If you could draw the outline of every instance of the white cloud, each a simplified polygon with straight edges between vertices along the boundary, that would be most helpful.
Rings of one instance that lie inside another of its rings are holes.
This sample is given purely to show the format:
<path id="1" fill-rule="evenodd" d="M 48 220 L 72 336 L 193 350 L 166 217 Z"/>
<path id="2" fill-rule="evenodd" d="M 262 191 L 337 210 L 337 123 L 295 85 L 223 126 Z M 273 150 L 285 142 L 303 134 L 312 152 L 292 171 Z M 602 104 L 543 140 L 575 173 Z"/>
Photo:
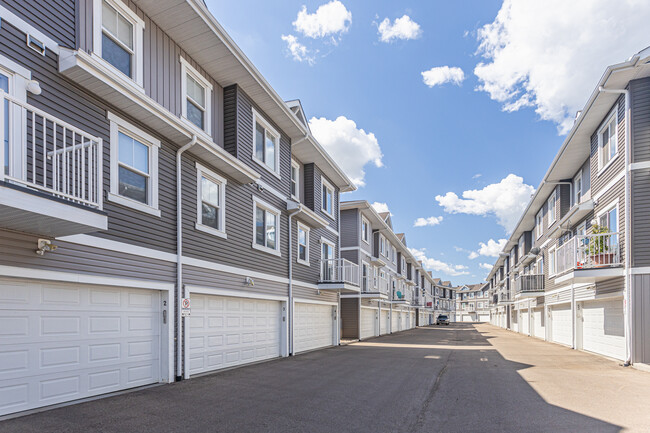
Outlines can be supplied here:
<path id="1" fill-rule="evenodd" d="M 375 202 L 374 202 L 370 205 L 375 209 L 375 211 L 379 213 L 383 213 L 390 212 L 387 203 Z"/>
<path id="2" fill-rule="evenodd" d="M 473 251 L 468 255 L 468 259 L 472 260 L 480 256 L 479 255 L 477 252 Z"/>
<path id="3" fill-rule="evenodd" d="M 498 183 L 488 185 L 480 190 L 468 190 L 463 192 L 461 199 L 455 192 L 448 192 L 444 195 L 439 195 L 435 198 L 445 211 L 451 213 L 461 213 L 473 215 L 495 215 L 499 224 L 509 233 L 513 230 L 534 191 L 533 187 L 524 183 L 522 178 L 513 174 L 509 175 Z"/>
<path id="4" fill-rule="evenodd" d="M 479 52 L 486 59 L 477 65 L 474 71 L 479 80 L 478 90 L 488 92 L 491 98 L 502 103 L 504 111 L 515 111 L 525 107 L 534 107 L 541 119 L 556 122 L 559 133 L 566 133 L 572 125 L 575 113 L 582 108 L 606 66 L 623 61 L 648 45 L 647 24 L 650 20 L 650 10 L 646 1 L 640 0 L 557 0 L 535 1 L 505 0 L 495 19 L 478 30 Z"/>
<path id="5" fill-rule="evenodd" d="M 305 61 L 312 66 L 315 62 L 315 57 L 305 45 L 301 44 L 295 36 L 290 34 L 291 35 L 282 35 L 281 39 L 287 43 L 287 47 L 294 60 L 301 62 Z"/>
<path id="6" fill-rule="evenodd" d="M 381 41 L 386 43 L 391 42 L 396 39 L 408 40 L 413 39 L 417 39 L 421 34 L 421 30 L 420 25 L 415 22 L 407 15 L 404 15 L 400 18 L 396 18 L 392 24 L 389 18 L 385 18 L 378 26 L 378 31 Z"/>
<path id="7" fill-rule="evenodd" d="M 363 129 L 358 129 L 355 122 L 340 115 L 335 121 L 324 118 L 311 118 L 309 122 L 310 128 L 314 136 L 356 185 L 360 187 L 365 185 L 365 166 L 370 163 L 382 168 L 382 153 L 375 135 L 371 132 L 366 133 Z"/>
<path id="8" fill-rule="evenodd" d="M 485 270 L 490 271 L 493 267 L 493 265 L 489 263 L 479 263 L 479 267 Z"/>
<path id="9" fill-rule="evenodd" d="M 436 259 L 427 257 L 425 248 L 419 249 L 409 248 L 409 250 L 417 260 L 422 261 L 424 266 L 427 270 L 431 270 L 444 273 L 451 276 L 469 275 L 467 266 L 461 265 L 454 265 L 443 262 Z"/>
<path id="10" fill-rule="evenodd" d="M 348 30 L 351 23 L 352 15 L 350 11 L 338 0 L 333 0 L 318 7 L 315 13 L 308 13 L 306 6 L 303 5 L 301 10 L 299 11 L 296 19 L 293 23 L 295 30 L 310 38 L 322 38 L 328 36 L 340 35 Z"/>
<path id="11" fill-rule="evenodd" d="M 416 219 L 414 223 L 414 227 L 418 227 L 433 226 L 440 224 L 443 220 L 442 216 L 437 217 L 433 216 L 426 218 L 421 217 Z"/>
<path id="12" fill-rule="evenodd" d="M 480 242 L 479 245 L 480 247 L 478 251 L 478 255 L 489 257 L 498 257 L 500 252 L 501 252 L 507 243 L 507 239 L 500 239 L 497 241 L 490 239 L 486 243 Z"/>
<path id="13" fill-rule="evenodd" d="M 481 177 L 482 175 L 483 174 L 478 173 L 474 175 L 473 174 L 472 179 L 477 179 Z"/>
<path id="14" fill-rule="evenodd" d="M 461 84 L 465 77 L 463 70 L 457 67 L 442 66 L 440 67 L 434 67 L 429 70 L 422 72 L 423 81 L 427 86 L 432 87 L 450 82 L 458 86 Z"/>

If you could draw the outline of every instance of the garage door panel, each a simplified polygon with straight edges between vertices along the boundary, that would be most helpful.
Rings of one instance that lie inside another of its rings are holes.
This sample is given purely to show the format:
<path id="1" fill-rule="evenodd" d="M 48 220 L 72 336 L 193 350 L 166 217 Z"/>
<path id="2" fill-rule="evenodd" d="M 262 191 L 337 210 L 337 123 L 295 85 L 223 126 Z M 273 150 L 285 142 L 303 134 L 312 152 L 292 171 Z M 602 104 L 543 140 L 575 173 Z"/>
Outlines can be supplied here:
<path id="1" fill-rule="evenodd" d="M 389 325 L 389 311 L 387 310 L 381 310 L 380 327 L 380 334 L 383 335 L 388 333 Z"/>
<path id="2" fill-rule="evenodd" d="M 558 343 L 570 346 L 572 345 L 572 312 L 569 304 L 564 305 L 555 305 L 551 307 L 551 340 Z"/>
<path id="3" fill-rule="evenodd" d="M 334 331 L 334 327 L 333 306 L 329 305 L 304 303 L 295 303 L 295 310 L 294 337 L 294 352 L 298 353 L 304 351 L 333 345 Z"/>
<path id="4" fill-rule="evenodd" d="M 623 305 L 621 300 L 611 300 L 607 301 L 598 301 L 585 303 L 582 312 L 583 316 L 582 327 L 583 349 L 589 351 L 601 354 L 618 359 L 623 359 L 625 355 L 624 322 L 623 313 Z"/>
<path id="5" fill-rule="evenodd" d="M 360 325 L 361 327 L 361 338 L 367 338 L 375 336 L 375 325 L 376 321 L 377 309 L 365 308 L 361 307 L 361 321 Z"/>

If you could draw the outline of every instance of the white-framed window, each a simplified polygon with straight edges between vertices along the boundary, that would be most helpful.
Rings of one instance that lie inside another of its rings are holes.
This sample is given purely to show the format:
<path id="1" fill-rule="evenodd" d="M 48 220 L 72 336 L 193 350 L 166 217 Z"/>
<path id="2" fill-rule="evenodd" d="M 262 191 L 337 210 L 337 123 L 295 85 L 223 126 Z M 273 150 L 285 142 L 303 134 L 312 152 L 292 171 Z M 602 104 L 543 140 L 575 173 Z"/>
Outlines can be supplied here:
<path id="1" fill-rule="evenodd" d="M 397 263 L 397 253 L 396 248 L 391 246 L 393 250 L 392 263 L 395 264 Z"/>
<path id="2" fill-rule="evenodd" d="M 548 208 L 548 213 L 547 211 L 548 219 L 548 226 L 551 227 L 556 220 L 556 206 L 557 196 L 556 191 L 554 191 L 549 198 L 547 202 Z"/>
<path id="3" fill-rule="evenodd" d="M 322 204 L 321 208 L 323 212 L 332 217 L 333 217 L 334 213 L 334 188 L 325 178 L 321 176 L 322 192 Z"/>
<path id="4" fill-rule="evenodd" d="M 279 160 L 280 134 L 273 128 L 269 122 L 265 119 L 253 108 L 253 126 L 254 138 L 252 159 L 274 174 L 275 176 L 280 177 Z"/>
<path id="5" fill-rule="evenodd" d="M 299 201 L 300 175 L 300 164 L 296 161 L 292 160 L 291 169 L 291 196 Z"/>
<path id="6" fill-rule="evenodd" d="M 22 107 L 12 104 L 10 109 L 9 101 L 4 100 L 4 119 L 0 119 L 4 124 L 3 150 L 4 156 L 4 174 L 19 178 L 23 177 L 25 149 L 21 149 L 24 144 L 24 127 L 23 122 L 24 116 Z M 31 71 L 0 54 L 0 89 L 9 95 L 23 102 L 26 102 L 26 87 L 29 80 L 31 80 Z"/>
<path id="7" fill-rule="evenodd" d="M 143 85 L 143 44 L 145 23 L 136 13 L 120 0 L 93 0 L 93 53 L 122 74 L 141 86 Z"/>
<path id="8" fill-rule="evenodd" d="M 365 217 L 362 216 L 361 231 L 361 236 L 363 241 L 369 244 L 370 234 L 370 225 L 368 221 Z"/>
<path id="9" fill-rule="evenodd" d="M 482 302 L 478 302 L 477 304 L 477 308 L 480 309 L 484 308 L 483 307 L 483 303 Z"/>
<path id="10" fill-rule="evenodd" d="M 549 275 L 554 275 L 557 273 L 556 254 L 556 247 L 554 246 L 549 249 L 548 255 L 549 267 L 548 265 L 549 271 Z"/>
<path id="11" fill-rule="evenodd" d="M 197 164 L 197 216 L 196 229 L 221 237 L 226 237 L 225 220 L 225 215 L 226 179 L 198 163 Z"/>
<path id="12" fill-rule="evenodd" d="M 536 216 L 536 238 L 539 239 L 543 234 L 543 209 L 540 209 Z"/>
<path id="13" fill-rule="evenodd" d="M 305 265 L 309 266 L 309 245 L 310 229 L 306 226 L 298 222 L 297 227 L 297 262 Z"/>
<path id="14" fill-rule="evenodd" d="M 321 280 L 329 280 L 333 276 L 332 273 L 334 272 L 333 259 L 335 259 L 335 247 L 334 243 L 330 241 L 323 237 L 321 237 Z"/>
<path id="15" fill-rule="evenodd" d="M 370 279 L 369 265 L 364 261 L 362 261 L 361 270 L 361 276 L 362 292 L 368 292 L 371 286 Z"/>
<path id="16" fill-rule="evenodd" d="M 544 274 L 544 257 L 542 256 L 537 260 L 536 265 L 536 274 Z"/>
<path id="17" fill-rule="evenodd" d="M 574 233 L 578 236 L 581 236 L 586 235 L 586 220 L 585 220 L 576 227 L 576 233 Z"/>
<path id="18" fill-rule="evenodd" d="M 607 227 L 610 233 L 618 233 L 618 200 L 606 206 L 605 209 L 599 212 L 597 218 L 597 223 L 602 227 Z M 618 234 L 613 235 L 605 236 L 605 239 L 600 242 L 605 242 L 612 248 L 618 245 Z"/>
<path id="19" fill-rule="evenodd" d="M 582 169 L 576 176 L 574 179 L 573 184 L 573 204 L 576 205 L 580 204 L 582 197 L 583 193 L 582 188 L 583 190 Z"/>
<path id="20" fill-rule="evenodd" d="M 404 257 L 402 257 L 401 262 L 401 272 L 404 274 L 406 274 L 407 269 L 406 265 L 406 261 Z"/>
<path id="21" fill-rule="evenodd" d="M 209 135 L 211 134 L 211 121 L 212 113 L 211 106 L 213 85 L 193 67 L 185 58 L 179 57 L 181 65 L 181 89 L 183 101 L 182 106 L 182 118 L 195 127 Z"/>
<path id="22" fill-rule="evenodd" d="M 274 207 L 256 197 L 253 197 L 254 207 L 253 205 L 254 219 L 254 236 L 252 246 L 253 248 L 280 256 L 280 220 L 281 212 Z"/>
<path id="23" fill-rule="evenodd" d="M 160 216 L 158 205 L 158 156 L 160 145 L 160 141 L 137 127 L 109 112 L 106 116 L 110 122 L 110 152 L 111 156 L 110 191 L 107 196 L 109 200 L 155 216 Z"/>
<path id="24" fill-rule="evenodd" d="M 598 147 L 599 167 L 599 171 L 601 171 L 611 163 L 618 154 L 618 103 L 614 108 L 598 131 Z"/>
<path id="25" fill-rule="evenodd" d="M 385 238 L 380 233 L 379 238 L 380 242 L 379 243 L 379 250 L 380 254 L 386 256 L 385 251 Z"/>

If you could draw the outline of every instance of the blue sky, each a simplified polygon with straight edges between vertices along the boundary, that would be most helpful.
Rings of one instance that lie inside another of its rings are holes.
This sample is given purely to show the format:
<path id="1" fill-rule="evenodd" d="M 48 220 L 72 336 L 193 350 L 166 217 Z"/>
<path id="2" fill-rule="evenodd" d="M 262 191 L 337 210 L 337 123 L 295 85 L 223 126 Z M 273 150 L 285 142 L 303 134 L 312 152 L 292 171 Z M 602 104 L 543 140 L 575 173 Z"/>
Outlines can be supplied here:
<path id="1" fill-rule="evenodd" d="M 600 35 L 584 30 L 589 36 L 582 47 L 575 43 L 575 24 L 556 22 L 552 7 L 512 7 L 518 0 L 480 0 L 457 2 L 427 1 L 341 1 L 329 9 L 317 10 L 328 1 L 206 1 L 210 10 L 284 100 L 300 98 L 308 118 L 321 118 L 326 123 L 316 136 L 340 160 L 347 158 L 368 159 L 357 192 L 343 195 L 342 200 L 357 199 L 386 203 L 393 214 L 393 228 L 406 233 L 408 246 L 415 249 L 435 275 L 457 284 L 481 281 L 488 271 L 479 264 L 493 264 L 495 248 L 480 249 L 479 243 L 504 239 L 559 148 L 573 113 L 583 105 L 606 65 L 621 61 L 645 47 L 642 35 L 622 32 Z M 357 125 L 352 132 L 380 149 L 382 168 L 373 162 L 379 157 L 364 155 L 365 150 L 350 147 L 354 137 L 339 136 L 325 129 L 341 116 Z M 464 79 L 459 83 L 449 82 L 431 87 L 425 84 L 421 72 L 444 66 L 463 69 Z M 419 26 L 419 31 L 409 28 L 387 43 L 380 40 L 379 25 L 387 17 L 389 29 L 403 15 Z M 578 51 L 608 36 L 627 42 L 608 50 L 594 60 L 594 53 Z M 443 220 L 434 226 L 414 227 L 415 219 L 441 216 Z M 290 34 L 301 47 L 298 60 L 291 54 L 287 40 Z M 565 15 L 583 18 L 579 8 L 566 5 Z M 610 12 L 614 19 L 627 20 L 625 7 Z M 463 191 L 479 190 L 476 199 L 462 199 Z M 477 76 L 473 70 L 480 62 L 488 66 Z M 445 202 L 435 198 L 454 192 L 460 199 L 447 195 Z M 336 12 L 345 12 L 350 19 L 339 19 Z M 510 175 L 523 177 L 523 184 L 512 177 L 504 181 Z M 547 31 L 539 37 L 537 26 Z M 572 65 L 571 73 L 562 70 Z"/>

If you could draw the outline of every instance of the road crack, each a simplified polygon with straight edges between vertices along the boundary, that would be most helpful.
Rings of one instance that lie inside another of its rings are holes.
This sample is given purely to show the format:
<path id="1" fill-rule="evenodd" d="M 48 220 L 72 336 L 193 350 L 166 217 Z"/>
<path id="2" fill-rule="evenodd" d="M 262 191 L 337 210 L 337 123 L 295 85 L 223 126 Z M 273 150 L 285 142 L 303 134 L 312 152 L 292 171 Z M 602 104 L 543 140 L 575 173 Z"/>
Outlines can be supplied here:
<path id="1" fill-rule="evenodd" d="M 448 367 L 450 358 L 454 350 L 450 350 L 445 360 L 445 363 L 443 367 L 438 373 L 433 385 L 430 390 L 425 400 L 423 401 L 422 406 L 416 417 L 415 421 L 411 425 L 407 431 L 411 433 L 421 431 L 424 423 L 425 417 L 432 402 L 440 386 L 441 380 L 443 376 L 446 372 Z"/>

